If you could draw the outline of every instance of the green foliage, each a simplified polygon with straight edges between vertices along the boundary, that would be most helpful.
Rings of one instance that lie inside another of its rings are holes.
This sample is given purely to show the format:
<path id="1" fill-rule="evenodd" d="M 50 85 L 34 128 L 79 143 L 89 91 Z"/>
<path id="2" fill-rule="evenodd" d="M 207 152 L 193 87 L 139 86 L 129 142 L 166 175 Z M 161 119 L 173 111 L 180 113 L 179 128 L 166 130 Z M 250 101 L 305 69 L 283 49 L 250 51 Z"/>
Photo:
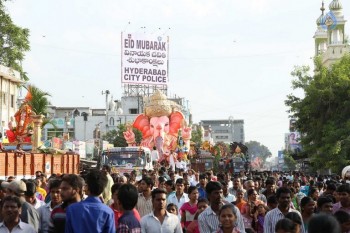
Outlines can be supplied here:
<path id="1" fill-rule="evenodd" d="M 111 143 L 116 147 L 127 147 L 128 145 L 124 137 L 123 132 L 125 132 L 127 129 L 125 124 L 120 124 L 117 126 L 117 130 L 113 130 L 106 132 L 108 133 L 104 135 L 103 134 L 102 139 L 107 141 Z M 133 131 L 135 135 L 135 140 L 137 144 L 138 145 L 139 145 L 142 139 L 142 135 L 141 131 L 137 130 L 138 129 L 133 129 Z"/>
<path id="2" fill-rule="evenodd" d="M 304 97 L 301 98 L 291 94 L 287 96 L 286 104 L 289 108 L 290 117 L 297 119 L 296 124 L 296 128 L 302 135 L 301 142 L 304 151 L 311 159 L 313 166 L 317 169 L 332 168 L 334 172 L 339 172 L 350 160 L 350 138 L 349 134 L 350 130 L 350 57 L 348 54 L 328 69 L 322 65 L 320 57 L 315 59 L 315 73 L 313 77 L 308 74 L 310 68 L 306 67 L 296 67 L 292 75 L 296 78 L 292 83 L 293 89 L 301 89 L 304 93 Z"/>
<path id="3" fill-rule="evenodd" d="M 29 30 L 25 28 L 22 28 L 14 24 L 10 16 L 6 11 L 4 4 L 5 0 L 0 0 L 0 33 L 1 31 L 0 38 L 0 64 L 4 65 L 18 71 L 21 75 L 21 79 L 27 81 L 28 79 L 27 74 L 23 70 L 21 64 L 25 56 L 25 52 L 30 51 L 29 39 L 28 41 L 29 34 Z"/>
<path id="4" fill-rule="evenodd" d="M 214 150 L 215 156 L 225 157 L 225 156 L 229 155 L 230 149 L 229 145 L 224 143 L 225 142 L 217 142 L 214 146 Z"/>
<path id="5" fill-rule="evenodd" d="M 270 150 L 265 146 L 260 143 L 256 141 L 250 141 L 246 143 L 245 144 L 245 145 L 248 149 L 248 154 L 250 158 L 255 157 L 259 157 L 263 160 L 261 161 L 265 161 L 271 154 Z"/>
<path id="6" fill-rule="evenodd" d="M 284 163 L 288 168 L 288 170 L 294 170 L 296 169 L 296 165 L 297 163 L 287 151 L 285 151 L 284 154 Z"/>
<path id="7" fill-rule="evenodd" d="M 47 108 L 50 104 L 50 103 L 47 97 L 50 96 L 52 96 L 47 92 L 43 91 L 37 87 L 33 85 L 29 85 L 27 88 L 27 89 L 30 93 L 32 97 L 27 103 L 31 107 L 33 112 L 38 115 L 45 115 L 46 117 L 47 112 Z"/>
<path id="8" fill-rule="evenodd" d="M 202 135 L 203 137 L 202 131 L 200 127 L 196 127 L 196 129 L 192 131 L 192 135 L 191 140 L 193 142 L 197 144 L 195 145 L 202 145 L 203 141 L 202 140 Z"/>

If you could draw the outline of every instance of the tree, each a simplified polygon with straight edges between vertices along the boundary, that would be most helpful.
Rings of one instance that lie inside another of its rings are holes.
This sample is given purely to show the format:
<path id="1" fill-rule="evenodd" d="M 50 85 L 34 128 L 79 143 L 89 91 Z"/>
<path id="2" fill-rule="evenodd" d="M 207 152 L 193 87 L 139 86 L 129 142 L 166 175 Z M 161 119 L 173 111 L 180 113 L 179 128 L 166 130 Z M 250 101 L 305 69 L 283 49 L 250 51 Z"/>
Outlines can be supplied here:
<path id="1" fill-rule="evenodd" d="M 28 79 L 27 74 L 23 70 L 21 64 L 25 56 L 25 52 L 30 51 L 29 39 L 28 41 L 29 33 L 29 29 L 19 27 L 12 22 L 10 15 L 6 12 L 4 4 L 5 0 L 0 0 L 0 33 L 1 31 L 0 38 L 0 64 L 11 68 L 18 71 L 21 75 L 21 79 L 27 81 Z"/>
<path id="2" fill-rule="evenodd" d="M 288 168 L 290 170 L 295 170 L 296 168 L 296 164 L 297 164 L 295 160 L 292 157 L 286 150 L 284 153 L 284 163 Z"/>
<path id="3" fill-rule="evenodd" d="M 25 88 L 28 90 L 28 98 L 27 103 L 31 108 L 33 112 L 37 115 L 46 115 L 48 111 L 47 110 L 48 106 L 51 104 L 49 100 L 48 99 L 49 96 L 52 96 L 49 93 L 44 91 L 40 89 L 34 85 L 27 85 L 29 86 Z"/>
<path id="4" fill-rule="evenodd" d="M 192 131 L 191 140 L 193 142 L 197 144 L 195 145 L 201 145 L 202 143 L 202 136 L 203 136 L 202 132 L 201 127 L 194 127 L 196 128 Z"/>
<path id="5" fill-rule="evenodd" d="M 305 66 L 295 68 L 292 74 L 295 78 L 292 82 L 292 87 L 294 90 L 299 89 L 304 92 L 304 98 L 292 94 L 288 95 L 285 103 L 289 108 L 290 117 L 296 119 L 296 128 L 301 134 L 301 143 L 303 151 L 311 160 L 311 162 L 316 169 L 332 168 L 334 172 L 338 172 L 346 165 L 350 162 L 350 90 L 350 56 L 346 55 L 341 59 L 329 68 L 324 67 L 319 57 L 315 59 L 315 69 L 313 77 L 309 73 L 310 68 Z"/>
<path id="6" fill-rule="evenodd" d="M 34 85 L 28 85 L 26 88 L 28 92 L 26 99 L 26 103 L 30 106 L 33 113 L 37 115 L 44 115 L 43 122 L 41 128 L 44 128 L 46 124 L 50 124 L 55 128 L 56 128 L 56 124 L 54 120 L 47 117 L 48 111 L 48 107 L 51 103 L 48 99 L 49 96 L 52 96 L 49 93 L 42 90 Z"/>
<path id="7" fill-rule="evenodd" d="M 245 143 L 245 145 L 248 149 L 248 154 L 249 158 L 258 157 L 259 157 L 263 160 L 261 161 L 265 161 L 271 154 L 270 150 L 265 146 L 260 143 L 256 141 L 248 141 L 250 142 Z"/>
<path id="8" fill-rule="evenodd" d="M 102 139 L 107 141 L 111 143 L 116 147 L 127 147 L 128 145 L 124 137 L 123 132 L 124 132 L 128 129 L 127 128 L 125 124 L 120 124 L 117 126 L 117 130 L 112 130 L 108 132 L 104 136 L 103 134 Z M 137 130 L 138 129 L 133 129 L 133 131 L 135 135 L 135 140 L 137 145 L 139 145 L 142 139 L 142 135 L 141 131 Z"/>

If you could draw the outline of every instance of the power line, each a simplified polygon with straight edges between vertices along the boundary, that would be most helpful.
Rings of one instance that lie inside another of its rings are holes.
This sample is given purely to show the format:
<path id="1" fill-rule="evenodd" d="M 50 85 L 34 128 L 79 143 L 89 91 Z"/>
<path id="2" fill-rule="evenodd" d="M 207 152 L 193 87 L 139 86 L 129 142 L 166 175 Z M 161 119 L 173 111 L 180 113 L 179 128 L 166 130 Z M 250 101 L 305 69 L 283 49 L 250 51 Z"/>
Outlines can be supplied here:
<path id="1" fill-rule="evenodd" d="M 267 53 L 242 55 L 223 56 L 203 57 L 171 57 L 168 59 L 173 60 L 222 60 L 226 59 L 243 58 L 255 57 L 264 56 L 279 55 L 295 53 L 297 51 L 293 50 L 288 50 L 290 51 L 284 51 Z M 79 53 L 91 54 L 109 56 L 119 57 L 121 56 L 120 52 L 119 54 L 103 52 L 94 51 L 82 50 L 78 49 L 61 47 L 57 46 L 49 45 L 45 45 L 37 43 L 32 43 L 32 44 L 37 46 L 49 48 L 59 50 L 74 52 Z"/>

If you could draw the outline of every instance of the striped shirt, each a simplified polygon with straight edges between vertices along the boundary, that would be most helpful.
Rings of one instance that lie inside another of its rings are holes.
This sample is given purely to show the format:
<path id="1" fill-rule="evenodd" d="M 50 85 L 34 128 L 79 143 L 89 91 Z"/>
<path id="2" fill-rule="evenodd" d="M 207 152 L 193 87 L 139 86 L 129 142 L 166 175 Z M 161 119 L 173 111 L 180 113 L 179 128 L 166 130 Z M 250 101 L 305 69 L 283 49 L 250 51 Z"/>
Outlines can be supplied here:
<path id="1" fill-rule="evenodd" d="M 150 196 L 147 200 L 145 197 L 143 194 L 144 193 L 139 193 L 138 201 L 136 207 L 139 213 L 141 218 L 146 215 L 152 212 L 153 210 L 152 198 Z"/>
<path id="2" fill-rule="evenodd" d="M 217 214 L 212 210 L 210 206 L 204 210 L 199 216 L 198 218 L 198 222 L 200 233 L 216 233 L 219 229 L 219 219 Z M 240 233 L 245 233 L 245 229 L 243 219 L 238 208 L 235 206 L 236 211 L 237 215 L 237 230 L 238 228 Z"/>
<path id="3" fill-rule="evenodd" d="M 264 220 L 264 233 L 275 233 L 275 227 L 278 221 L 285 218 L 285 215 L 280 211 L 281 210 L 277 207 L 267 213 Z M 298 214 L 302 220 L 302 218 L 301 214 L 297 210 L 290 208 L 289 208 L 288 212 L 294 212 Z M 303 221 L 302 221 L 301 228 L 301 233 L 305 233 Z"/>

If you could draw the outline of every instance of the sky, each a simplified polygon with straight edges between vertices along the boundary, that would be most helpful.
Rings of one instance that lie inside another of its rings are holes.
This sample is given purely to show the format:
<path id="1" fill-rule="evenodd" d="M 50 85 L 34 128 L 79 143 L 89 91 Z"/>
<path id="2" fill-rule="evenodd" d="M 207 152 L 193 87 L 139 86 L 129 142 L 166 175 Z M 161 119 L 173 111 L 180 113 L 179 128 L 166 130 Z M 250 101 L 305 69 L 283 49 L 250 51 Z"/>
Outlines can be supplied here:
<path id="1" fill-rule="evenodd" d="M 31 83 L 50 93 L 52 105 L 59 107 L 82 107 L 105 108 L 105 97 L 101 92 L 108 89 L 116 100 L 122 97 L 121 72 L 121 31 L 154 33 L 169 36 L 169 94 L 188 98 L 194 122 L 211 119 L 227 119 L 231 117 L 245 120 L 245 141 L 255 140 L 268 147 L 274 156 L 284 147 L 284 134 L 288 131 L 289 121 L 287 108 L 284 104 L 287 95 L 293 92 L 291 85 L 292 78 L 290 74 L 296 65 L 311 65 L 314 54 L 314 43 L 313 36 L 316 30 L 316 20 L 320 15 L 321 0 L 166 0 L 36 0 L 13 0 L 5 4 L 15 24 L 29 29 L 31 50 L 27 54 L 22 66 L 28 74 Z M 346 20 L 350 18 L 350 1 L 341 0 Z M 331 0 L 325 0 L 326 11 Z M 345 32 L 349 35 L 349 24 Z"/>

